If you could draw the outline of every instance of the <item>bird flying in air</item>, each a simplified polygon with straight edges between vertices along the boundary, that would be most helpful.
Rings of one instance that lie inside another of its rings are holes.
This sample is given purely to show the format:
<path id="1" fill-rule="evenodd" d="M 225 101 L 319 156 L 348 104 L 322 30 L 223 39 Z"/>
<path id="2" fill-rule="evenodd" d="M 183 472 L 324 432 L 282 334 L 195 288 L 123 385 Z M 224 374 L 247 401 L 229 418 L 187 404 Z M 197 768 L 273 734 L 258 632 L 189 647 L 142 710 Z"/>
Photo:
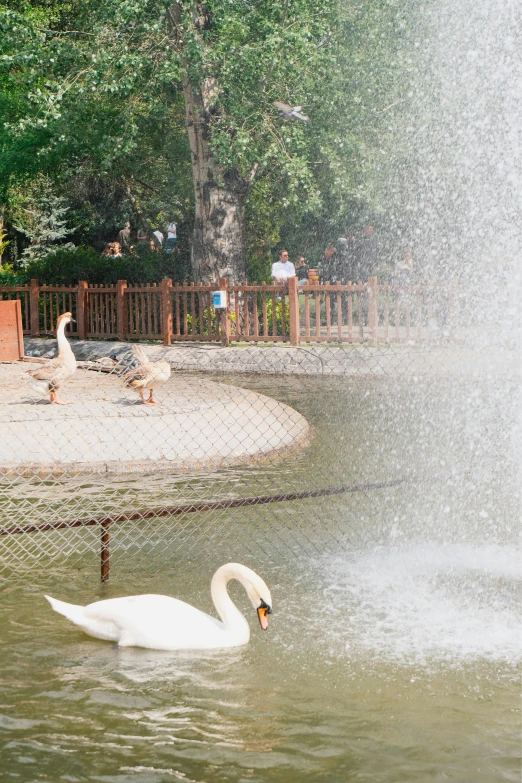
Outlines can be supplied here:
<path id="1" fill-rule="evenodd" d="M 301 113 L 302 106 L 297 106 L 293 107 L 285 103 L 275 101 L 273 104 L 280 112 L 283 119 L 288 120 L 300 120 L 305 122 L 309 122 L 309 117 Z"/>

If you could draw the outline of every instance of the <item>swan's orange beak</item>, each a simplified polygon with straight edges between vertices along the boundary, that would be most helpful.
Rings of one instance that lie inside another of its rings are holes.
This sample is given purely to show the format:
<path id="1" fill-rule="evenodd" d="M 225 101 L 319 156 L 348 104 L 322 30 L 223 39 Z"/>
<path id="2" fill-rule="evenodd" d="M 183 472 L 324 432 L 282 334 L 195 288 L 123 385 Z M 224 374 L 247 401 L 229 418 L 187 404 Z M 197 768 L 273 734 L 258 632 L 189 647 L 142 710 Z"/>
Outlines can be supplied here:
<path id="1" fill-rule="evenodd" d="M 267 630 L 268 626 L 268 616 L 272 611 L 270 607 L 263 601 L 262 601 L 260 606 L 258 607 L 257 612 L 260 624 L 262 630 Z"/>

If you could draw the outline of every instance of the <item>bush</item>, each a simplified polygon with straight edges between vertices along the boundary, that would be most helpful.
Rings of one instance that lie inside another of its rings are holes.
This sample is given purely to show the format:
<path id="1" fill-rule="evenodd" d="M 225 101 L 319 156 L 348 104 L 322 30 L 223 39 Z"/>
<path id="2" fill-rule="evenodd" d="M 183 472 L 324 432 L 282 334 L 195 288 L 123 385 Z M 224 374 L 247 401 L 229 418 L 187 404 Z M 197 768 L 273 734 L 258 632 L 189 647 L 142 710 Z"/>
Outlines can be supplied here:
<path id="1" fill-rule="evenodd" d="M 0 286 L 16 286 L 25 285 L 29 279 L 25 271 L 21 270 L 15 272 L 11 264 L 3 264 L 0 268 Z"/>
<path id="2" fill-rule="evenodd" d="M 76 285 L 80 279 L 92 284 L 111 284 L 124 279 L 130 284 L 159 282 L 165 277 L 171 277 L 175 282 L 179 281 L 177 257 L 175 253 L 168 255 L 162 253 L 145 250 L 134 255 L 125 255 L 120 258 L 108 258 L 100 255 L 99 252 L 89 247 L 80 247 L 73 250 L 59 250 L 40 260 L 32 262 L 27 266 L 26 275 L 28 279 L 35 278 L 42 284 L 57 285 Z"/>
<path id="3" fill-rule="evenodd" d="M 276 317 L 277 335 L 283 335 L 283 305 L 282 300 L 278 298 L 275 303 Z M 267 312 L 268 330 L 270 334 L 272 329 L 273 305 L 273 301 L 270 297 L 267 302 Z M 288 310 L 288 298 L 286 298 L 285 317 L 285 324 L 287 335 L 289 331 Z M 259 322 L 260 322 L 259 329 L 263 329 L 262 320 L 262 303 L 260 308 L 258 304 Z"/>

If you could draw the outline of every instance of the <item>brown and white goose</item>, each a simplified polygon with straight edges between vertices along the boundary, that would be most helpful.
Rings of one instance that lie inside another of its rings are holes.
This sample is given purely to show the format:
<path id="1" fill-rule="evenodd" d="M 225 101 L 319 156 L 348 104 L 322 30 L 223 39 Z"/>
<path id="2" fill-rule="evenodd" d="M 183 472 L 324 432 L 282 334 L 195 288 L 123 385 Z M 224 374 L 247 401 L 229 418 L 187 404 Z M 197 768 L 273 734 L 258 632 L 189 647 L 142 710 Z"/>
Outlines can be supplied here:
<path id="1" fill-rule="evenodd" d="M 168 381 L 171 375 L 171 368 L 169 363 L 163 360 L 155 361 L 150 361 L 144 351 L 140 346 L 135 346 L 134 352 L 140 364 L 127 370 L 123 375 L 124 383 L 124 387 L 129 388 L 133 388 L 140 396 L 142 403 L 147 404 L 158 404 L 153 398 L 153 393 L 154 389 Z M 145 400 L 144 391 L 149 389 L 149 397 Z"/>
<path id="2" fill-rule="evenodd" d="M 48 361 L 43 365 L 27 373 L 31 378 L 31 386 L 43 395 L 49 394 L 50 402 L 56 404 L 68 404 L 58 399 L 58 388 L 77 370 L 77 363 L 73 352 L 65 335 L 65 326 L 74 320 L 70 311 L 58 316 L 57 327 L 58 357 Z"/>

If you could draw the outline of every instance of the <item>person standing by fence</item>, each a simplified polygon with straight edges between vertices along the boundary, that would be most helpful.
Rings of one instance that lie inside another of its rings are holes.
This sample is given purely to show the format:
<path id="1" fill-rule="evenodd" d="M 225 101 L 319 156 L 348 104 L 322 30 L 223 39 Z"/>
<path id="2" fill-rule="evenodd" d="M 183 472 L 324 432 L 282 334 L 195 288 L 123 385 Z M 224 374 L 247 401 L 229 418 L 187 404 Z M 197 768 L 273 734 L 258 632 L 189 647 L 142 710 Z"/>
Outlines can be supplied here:
<path id="1" fill-rule="evenodd" d="M 302 286 L 308 283 L 308 278 L 309 268 L 306 263 L 304 255 L 299 255 L 295 267 L 296 275 L 298 279 L 298 286 Z"/>
<path id="2" fill-rule="evenodd" d="M 169 224 L 167 228 L 167 237 L 165 250 L 166 254 L 173 252 L 177 242 L 177 228 L 176 223 L 172 221 Z"/>
<path id="3" fill-rule="evenodd" d="M 277 284 L 286 284 L 288 279 L 296 275 L 294 264 L 289 261 L 289 255 L 287 250 L 283 249 L 281 252 L 279 261 L 272 264 L 272 268 L 271 275 Z"/>
<path id="4" fill-rule="evenodd" d="M 137 235 L 137 241 L 138 245 L 143 245 L 149 242 L 149 239 L 148 234 L 144 227 L 143 226 L 138 230 Z"/>
<path id="5" fill-rule="evenodd" d="M 411 279 L 414 269 L 414 259 L 412 247 L 406 247 L 402 253 L 400 258 L 395 267 L 395 278 L 400 285 L 408 285 L 411 283 Z"/>
<path id="6" fill-rule="evenodd" d="M 118 238 L 118 242 L 123 250 L 129 250 L 130 244 L 130 233 L 131 235 L 130 227 L 130 223 L 126 221 L 124 228 L 119 231 Z"/>
<path id="7" fill-rule="evenodd" d="M 328 280 L 330 283 L 336 279 L 336 267 L 337 253 L 336 249 L 332 243 L 329 243 L 324 252 L 321 267 L 321 281 Z"/>
<path id="8" fill-rule="evenodd" d="M 381 253 L 380 242 L 372 225 L 366 225 L 357 246 L 357 255 L 355 273 L 357 279 L 362 280 L 366 280 L 373 272 L 379 266 Z"/>
<path id="9" fill-rule="evenodd" d="M 113 242 L 107 244 L 101 254 L 102 257 L 111 258 L 118 258 L 122 257 L 121 246 L 119 242 Z"/>

